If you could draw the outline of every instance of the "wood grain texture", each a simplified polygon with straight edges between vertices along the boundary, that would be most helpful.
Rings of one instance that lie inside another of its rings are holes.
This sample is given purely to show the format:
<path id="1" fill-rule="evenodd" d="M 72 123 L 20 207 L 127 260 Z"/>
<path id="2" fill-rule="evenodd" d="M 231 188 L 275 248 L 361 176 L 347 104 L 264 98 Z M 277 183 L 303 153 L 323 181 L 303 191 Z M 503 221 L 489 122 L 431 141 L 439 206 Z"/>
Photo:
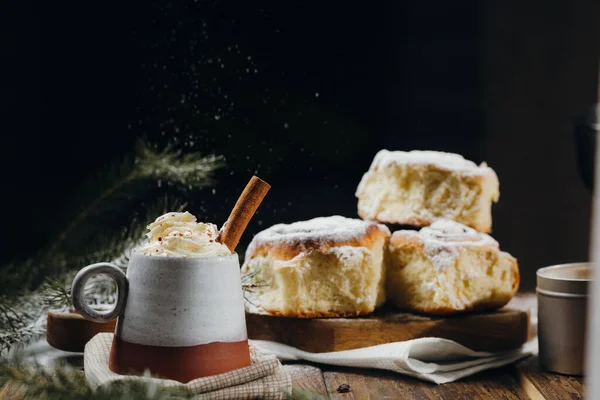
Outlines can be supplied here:
<path id="1" fill-rule="evenodd" d="M 504 368 L 484 372 L 458 382 L 441 385 L 436 385 L 400 375 L 391 372 L 370 370 L 354 370 L 346 368 L 332 368 L 323 373 L 329 395 L 342 400 L 351 399 L 416 399 L 420 400 L 431 399 L 471 400 L 478 399 L 484 400 L 507 399 L 528 399 L 526 394 Z M 347 393 L 338 393 L 337 388 L 342 384 L 349 384 L 351 392 Z"/>
<path id="2" fill-rule="evenodd" d="M 432 317 L 392 311 L 384 311 L 370 316 L 358 318 L 301 319 L 250 314 L 246 315 L 249 339 L 270 340 L 290 345 L 306 351 L 315 352 L 325 352 L 346 350 L 392 342 L 425 337 L 439 337 L 453 340 L 477 351 L 498 351 L 516 348 L 526 342 L 529 334 L 529 314 L 525 311 L 510 309 L 506 309 L 488 313 L 482 313 L 451 317 Z"/>
<path id="3" fill-rule="evenodd" d="M 296 364 L 288 364 L 284 365 L 284 369 L 291 374 L 293 390 L 293 398 L 299 398 L 301 393 L 305 390 L 323 397 L 327 397 L 327 390 L 323 376 L 322 370 L 318 366 L 302 363 Z"/>
<path id="4" fill-rule="evenodd" d="M 46 339 L 49 345 L 60 350 L 75 352 L 83 352 L 86 343 L 98 333 L 105 332 L 114 332 L 117 319 L 104 323 L 99 323 L 86 320 L 79 314 L 75 313 L 48 312 Z"/>
<path id="5" fill-rule="evenodd" d="M 537 357 L 531 357 L 516 364 L 513 369 L 516 379 L 519 383 L 521 388 L 526 392 L 531 399 L 536 400 L 540 399 L 549 400 L 580 399 L 584 399 L 584 389 L 582 377 L 570 376 L 546 372 L 540 368 Z"/>

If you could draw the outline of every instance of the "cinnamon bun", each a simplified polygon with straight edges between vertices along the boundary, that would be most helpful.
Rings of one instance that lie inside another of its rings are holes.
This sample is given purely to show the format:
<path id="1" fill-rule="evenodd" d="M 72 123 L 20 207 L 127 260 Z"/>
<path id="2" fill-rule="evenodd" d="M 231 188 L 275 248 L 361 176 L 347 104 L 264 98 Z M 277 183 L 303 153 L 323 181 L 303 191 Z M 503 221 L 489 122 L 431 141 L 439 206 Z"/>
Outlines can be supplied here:
<path id="1" fill-rule="evenodd" d="M 384 225 L 338 216 L 331 216 L 287 224 L 275 225 L 257 234 L 248 247 L 242 269 L 243 279 L 252 282 L 252 288 L 247 291 L 247 308 L 249 312 L 301 318 L 353 316 L 368 314 L 385 301 L 385 264 L 390 232 Z"/>
<path id="2" fill-rule="evenodd" d="M 515 294 L 519 285 L 519 274 L 517 260 L 508 253 L 500 251 L 498 242 L 488 235 L 453 221 L 445 220 L 438 220 L 429 227 L 423 228 L 419 231 L 395 231 L 390 240 L 390 260 L 387 272 L 387 295 L 389 303 L 401 309 L 434 314 L 449 314 L 472 310 L 485 310 L 503 307 Z"/>
<path id="3" fill-rule="evenodd" d="M 358 202 L 358 213 L 361 218 L 380 222 L 418 226 L 427 226 L 439 219 L 450 219 L 469 226 L 479 231 L 490 233 L 492 224 L 491 205 L 499 200 L 499 183 L 496 173 L 484 163 L 479 166 L 457 154 L 429 151 L 412 151 L 408 152 L 381 150 L 376 155 L 367 173 L 365 173 L 356 191 Z"/>

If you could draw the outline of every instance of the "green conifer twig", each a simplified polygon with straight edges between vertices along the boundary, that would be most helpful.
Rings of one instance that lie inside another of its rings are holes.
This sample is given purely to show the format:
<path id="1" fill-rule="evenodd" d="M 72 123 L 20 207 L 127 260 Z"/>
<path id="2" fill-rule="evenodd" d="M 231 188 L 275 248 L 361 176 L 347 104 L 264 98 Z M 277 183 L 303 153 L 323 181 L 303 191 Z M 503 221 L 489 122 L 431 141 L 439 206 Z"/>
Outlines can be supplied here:
<path id="1" fill-rule="evenodd" d="M 57 235 L 57 239 L 51 244 L 44 254 L 47 255 L 57 250 L 73 230 L 93 212 L 99 208 L 101 204 L 131 182 L 144 179 L 155 179 L 182 185 L 192 186 L 197 189 L 201 189 L 213 183 L 212 172 L 224 165 L 222 156 L 202 156 L 197 153 L 193 153 L 182 155 L 181 151 L 174 151 L 170 145 L 161 151 L 155 151 L 146 142 L 138 140 L 135 151 L 136 156 L 130 171 L 116 180 L 101 193 L 90 205 L 85 208 L 70 222 L 68 226 Z"/>
<path id="2" fill-rule="evenodd" d="M 157 181 L 187 189 L 200 189 L 212 184 L 214 171 L 225 164 L 222 156 L 203 156 L 198 153 L 183 153 L 168 146 L 158 152 L 142 140 L 137 142 L 134 161 L 125 161 L 118 165 L 113 163 L 107 171 L 105 180 L 88 185 L 86 192 L 100 190 L 81 211 L 72 217 L 66 227 L 57 234 L 56 239 L 39 254 L 22 262 L 15 262 L 0 268 L 0 296 L 20 293 L 38 287 L 46 276 L 60 274 L 70 269 L 79 268 L 86 262 L 93 262 L 93 255 L 101 256 L 103 260 L 115 257 L 127 247 L 132 236 L 132 227 L 139 230 L 139 221 L 134 220 L 129 230 L 124 230 L 119 234 L 98 235 L 95 229 L 96 223 L 103 223 L 107 217 L 119 213 L 109 212 L 110 204 L 125 198 L 131 203 L 141 198 L 153 185 L 149 185 L 149 181 Z M 99 221 L 91 220 L 99 215 Z M 126 207 L 118 207 L 119 211 Z"/>
<path id="3" fill-rule="evenodd" d="M 61 366 L 50 369 L 37 365 L 27 365 L 20 361 L 5 361 L 0 363 L 0 390 L 10 384 L 17 398 L 55 400 L 73 399 L 112 400 L 125 399 L 129 400 L 148 399 L 154 400 L 195 399 L 208 399 L 209 395 L 195 394 L 182 387 L 168 388 L 150 382 L 122 381 L 107 385 L 103 385 L 94 390 L 89 386 L 83 373 L 67 366 Z M 285 394 L 283 398 L 291 400 L 321 400 L 325 398 L 314 392 L 304 389 L 294 387 L 291 394 Z"/>

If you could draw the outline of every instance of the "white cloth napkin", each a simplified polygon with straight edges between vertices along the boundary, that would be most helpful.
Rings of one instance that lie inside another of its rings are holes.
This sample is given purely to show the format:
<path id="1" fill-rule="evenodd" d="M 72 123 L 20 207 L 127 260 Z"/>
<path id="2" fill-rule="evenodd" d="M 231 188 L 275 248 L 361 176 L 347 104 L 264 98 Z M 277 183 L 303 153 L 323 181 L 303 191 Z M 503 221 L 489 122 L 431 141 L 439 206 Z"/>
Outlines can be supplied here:
<path id="1" fill-rule="evenodd" d="M 506 365 L 533 354 L 537 353 L 537 338 L 527 343 L 519 349 L 498 353 L 476 352 L 453 341 L 439 338 L 421 338 L 408 341 L 391 343 L 351 350 L 325 353 L 311 353 L 286 345 L 274 342 L 258 340 L 252 340 L 253 344 L 267 352 L 275 355 L 281 360 L 302 360 L 324 364 L 362 368 L 372 368 L 392 371 L 439 384 L 451 382 L 484 370 Z"/>

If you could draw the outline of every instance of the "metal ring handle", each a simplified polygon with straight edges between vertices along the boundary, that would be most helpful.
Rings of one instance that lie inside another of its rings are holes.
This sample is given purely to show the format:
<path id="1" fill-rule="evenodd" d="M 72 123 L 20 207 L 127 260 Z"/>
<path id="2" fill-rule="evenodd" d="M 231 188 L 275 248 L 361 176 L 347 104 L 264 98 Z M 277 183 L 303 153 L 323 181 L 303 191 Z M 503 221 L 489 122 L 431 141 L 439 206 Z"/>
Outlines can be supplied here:
<path id="1" fill-rule="evenodd" d="M 81 269 L 75 277 L 72 284 L 72 303 L 74 308 L 86 319 L 96 322 L 107 322 L 121 315 L 125 307 L 128 291 L 128 280 L 124 272 L 114 264 L 104 262 L 93 264 Z M 115 280 L 117 287 L 117 301 L 113 309 L 105 311 L 101 311 L 91 308 L 84 300 L 84 291 L 87 281 L 93 276 L 99 274 L 106 274 Z"/>

